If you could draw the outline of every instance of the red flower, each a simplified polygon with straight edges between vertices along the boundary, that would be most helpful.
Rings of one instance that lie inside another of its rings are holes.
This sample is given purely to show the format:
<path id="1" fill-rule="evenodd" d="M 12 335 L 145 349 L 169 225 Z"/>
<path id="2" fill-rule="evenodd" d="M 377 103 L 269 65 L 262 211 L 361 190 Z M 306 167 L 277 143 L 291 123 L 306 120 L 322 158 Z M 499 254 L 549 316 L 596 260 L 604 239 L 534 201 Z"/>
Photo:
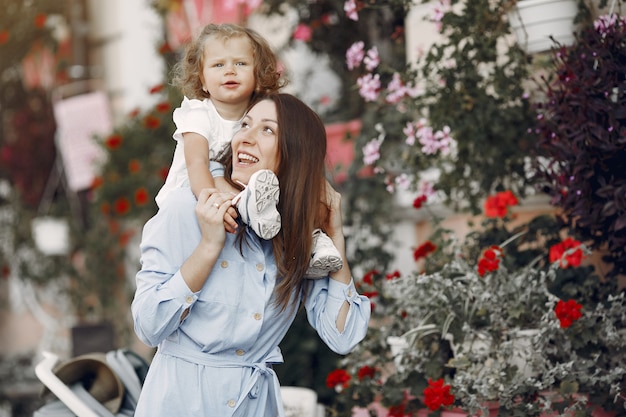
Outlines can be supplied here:
<path id="1" fill-rule="evenodd" d="M 160 169 L 158 173 L 159 177 L 164 181 L 165 181 L 168 175 L 169 171 L 169 166 L 165 166 Z"/>
<path id="2" fill-rule="evenodd" d="M 172 52 L 172 49 L 168 42 L 164 42 L 159 46 L 158 51 L 161 55 L 166 55 L 164 54 L 168 53 Z"/>
<path id="3" fill-rule="evenodd" d="M 454 396 L 450 393 L 451 385 L 444 385 L 444 380 L 440 379 L 436 381 L 429 379 L 427 388 L 425 388 L 423 392 L 424 396 L 424 403 L 430 410 L 434 411 L 443 406 L 449 406 L 453 404 L 454 400 Z"/>
<path id="4" fill-rule="evenodd" d="M 422 206 L 427 200 L 427 196 L 425 195 L 420 195 L 415 199 L 413 203 L 413 207 L 416 209 L 420 209 Z"/>
<path id="5" fill-rule="evenodd" d="M 293 33 L 293 38 L 297 40 L 302 40 L 300 41 L 308 42 L 311 40 L 312 36 L 312 29 L 308 26 L 304 24 L 299 24 L 296 28 Z"/>
<path id="6" fill-rule="evenodd" d="M 551 263 L 558 261 L 560 262 L 560 267 L 565 269 L 571 266 L 578 267 L 581 263 L 583 257 L 583 253 L 580 247 L 581 243 L 580 242 L 569 237 L 568 237 L 561 242 L 552 246 L 550 249 L 549 257 Z"/>
<path id="7" fill-rule="evenodd" d="M 137 108 L 136 108 L 129 112 L 128 117 L 133 118 L 140 114 L 140 110 Z"/>
<path id="8" fill-rule="evenodd" d="M 497 246 L 492 246 L 483 252 L 483 256 L 479 259 L 477 269 L 478 274 L 482 277 L 488 272 L 496 271 L 499 267 L 500 260 L 503 255 L 503 252 L 501 248 Z"/>
<path id="9" fill-rule="evenodd" d="M 134 234 L 134 231 L 125 231 L 120 234 L 119 239 L 119 245 L 122 247 L 126 247 L 128 244 L 131 238 Z"/>
<path id="10" fill-rule="evenodd" d="M 401 275 L 399 271 L 397 270 L 393 271 L 395 272 L 386 275 L 386 280 L 391 280 L 395 278 L 400 278 Z"/>
<path id="11" fill-rule="evenodd" d="M 2 278 L 6 278 L 5 279 L 9 277 L 11 271 L 9 265 L 7 264 L 3 264 L 2 266 L 2 270 L 1 272 Z"/>
<path id="12" fill-rule="evenodd" d="M 103 185 L 104 183 L 104 181 L 102 177 L 100 176 L 95 176 L 92 181 L 91 187 L 92 189 L 96 189 Z"/>
<path id="13" fill-rule="evenodd" d="M 1 30 L 0 33 L 0 45 L 3 45 L 7 43 L 9 38 L 9 31 L 7 30 Z"/>
<path id="14" fill-rule="evenodd" d="M 123 140 L 121 135 L 117 134 L 116 134 L 109 136 L 105 141 L 105 146 L 111 150 L 113 150 L 118 149 L 121 145 Z"/>
<path id="15" fill-rule="evenodd" d="M 484 206 L 484 212 L 487 217 L 498 217 L 503 218 L 507 213 L 509 207 L 517 205 L 518 201 L 514 194 L 511 191 L 507 190 L 488 197 L 485 201 Z"/>
<path id="16" fill-rule="evenodd" d="M 363 380 L 364 378 L 368 377 L 372 379 L 374 378 L 376 372 L 376 368 L 375 367 L 371 367 L 366 365 L 360 368 L 357 373 L 357 376 L 359 380 Z"/>
<path id="17" fill-rule="evenodd" d="M 345 370 L 341 369 L 335 369 L 328 375 L 326 380 L 326 384 L 328 388 L 333 388 L 339 392 L 344 389 L 348 387 L 351 376 Z"/>
<path id="18" fill-rule="evenodd" d="M 159 127 L 160 125 L 160 120 L 153 116 L 149 115 L 144 118 L 144 119 L 143 123 L 145 127 L 151 129 L 155 129 Z"/>
<path id="19" fill-rule="evenodd" d="M 108 202 L 104 202 L 101 206 L 101 213 L 105 216 L 106 216 L 110 215 L 111 209 L 110 205 Z"/>
<path id="20" fill-rule="evenodd" d="M 135 203 L 139 206 L 143 205 L 147 203 L 149 194 L 146 188 L 142 187 L 135 191 L 135 196 L 134 194 L 135 199 Z"/>
<path id="21" fill-rule="evenodd" d="M 406 407 L 406 403 L 403 402 L 403 403 L 395 405 L 389 407 L 387 416 L 390 417 L 403 417 L 405 414 Z"/>
<path id="22" fill-rule="evenodd" d="M 114 209 L 115 213 L 119 215 L 123 215 L 127 214 L 130 210 L 130 204 L 129 200 L 125 197 L 119 197 L 114 203 Z"/>
<path id="23" fill-rule="evenodd" d="M 371 285 L 373 285 L 373 281 L 374 275 L 378 275 L 380 273 L 375 269 L 368 271 L 364 276 L 362 280 L 365 283 Z"/>
<path id="24" fill-rule="evenodd" d="M 151 94 L 155 94 L 163 90 L 164 89 L 164 85 L 163 84 L 159 84 L 150 88 L 149 93 Z"/>
<path id="25" fill-rule="evenodd" d="M 128 169 L 130 173 L 135 173 L 141 170 L 141 164 L 139 160 L 135 159 L 131 159 L 128 164 Z"/>
<path id="26" fill-rule="evenodd" d="M 155 108 L 157 112 L 161 113 L 165 113 L 169 112 L 170 108 L 170 104 L 167 102 L 161 102 L 157 104 Z"/>
<path id="27" fill-rule="evenodd" d="M 41 13 L 40 13 L 35 16 L 34 23 L 36 28 L 40 29 L 44 27 L 47 19 L 47 17 L 45 14 Z"/>
<path id="28" fill-rule="evenodd" d="M 426 242 L 419 246 L 414 252 L 413 256 L 415 261 L 419 260 L 420 258 L 425 257 L 431 253 L 435 252 L 437 248 L 437 246 L 430 241 L 426 241 Z"/>
<path id="29" fill-rule="evenodd" d="M 560 322 L 560 326 L 563 328 L 567 328 L 571 326 L 573 322 L 579 319 L 582 315 L 581 311 L 582 305 L 575 302 L 576 301 L 571 299 L 566 302 L 562 300 L 559 300 L 556 305 L 554 310 L 556 315 Z"/>
<path id="30" fill-rule="evenodd" d="M 369 298 L 373 298 L 379 295 L 380 294 L 376 291 L 365 291 L 360 294 Z"/>

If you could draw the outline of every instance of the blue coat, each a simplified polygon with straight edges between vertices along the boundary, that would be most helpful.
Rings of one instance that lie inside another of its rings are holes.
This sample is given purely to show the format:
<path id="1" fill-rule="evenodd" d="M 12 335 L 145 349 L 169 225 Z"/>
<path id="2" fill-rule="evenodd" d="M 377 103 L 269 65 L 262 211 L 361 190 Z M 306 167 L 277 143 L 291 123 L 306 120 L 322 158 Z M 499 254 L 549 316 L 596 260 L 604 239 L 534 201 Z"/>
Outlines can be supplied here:
<path id="1" fill-rule="evenodd" d="M 270 242 L 258 238 L 250 228 L 246 228 L 246 240 L 241 251 L 234 235 L 227 233 L 225 245 L 202 290 L 194 293 L 187 286 L 180 273 L 180 267 L 197 245 L 201 236 L 195 213 L 196 200 L 189 188 L 180 188 L 173 191 L 157 213 L 144 227 L 141 245 L 141 268 L 136 277 L 137 287 L 132 307 L 136 335 L 146 344 L 158 348 L 145 381 L 135 416 L 140 417 L 202 416 L 213 417 L 246 416 L 283 416 L 278 378 L 270 365 L 284 362 L 278 346 L 294 320 L 301 299 L 300 295 L 293 296 L 289 306 L 282 312 L 276 307 L 274 289 L 277 279 L 277 270 Z M 309 294 L 304 305 L 309 322 L 328 346 L 338 354 L 346 354 L 366 336 L 371 307 L 368 298 L 357 294 L 353 281 L 348 285 L 326 278 L 309 281 Z M 344 331 L 337 331 L 335 321 L 344 300 L 351 304 Z M 181 321 L 182 314 L 188 307 L 191 312 Z"/>

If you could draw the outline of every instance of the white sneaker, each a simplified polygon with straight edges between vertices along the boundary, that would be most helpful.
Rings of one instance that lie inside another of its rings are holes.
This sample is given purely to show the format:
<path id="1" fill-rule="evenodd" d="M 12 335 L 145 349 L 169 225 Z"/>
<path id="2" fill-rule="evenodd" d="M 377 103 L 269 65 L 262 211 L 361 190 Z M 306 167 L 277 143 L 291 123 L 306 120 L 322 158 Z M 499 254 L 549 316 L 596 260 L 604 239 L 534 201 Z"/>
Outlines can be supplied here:
<path id="1" fill-rule="evenodd" d="M 306 278 L 317 279 L 326 277 L 329 273 L 334 272 L 342 268 L 343 262 L 341 255 L 333 243 L 329 236 L 320 229 L 315 229 L 313 233 L 313 246 L 310 264 L 305 276 Z"/>
<path id="2" fill-rule="evenodd" d="M 265 169 L 255 172 L 251 177 L 245 189 L 233 199 L 233 204 L 236 205 L 243 222 L 252 228 L 259 237 L 268 240 L 276 236 L 280 230 L 281 226 L 281 218 L 277 208 L 280 192 L 278 179 L 274 173 L 270 170 Z"/>

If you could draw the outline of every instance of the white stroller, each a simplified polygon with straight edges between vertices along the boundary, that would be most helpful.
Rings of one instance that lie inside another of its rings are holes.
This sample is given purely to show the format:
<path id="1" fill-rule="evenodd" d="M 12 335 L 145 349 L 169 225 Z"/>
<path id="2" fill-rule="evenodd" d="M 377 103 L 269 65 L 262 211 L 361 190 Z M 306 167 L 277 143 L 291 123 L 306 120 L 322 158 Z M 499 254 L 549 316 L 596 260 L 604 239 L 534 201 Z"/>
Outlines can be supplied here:
<path id="1" fill-rule="evenodd" d="M 34 412 L 33 417 L 133 417 L 143 382 L 149 366 L 138 354 L 126 349 L 120 349 L 105 353 L 93 353 L 79 356 L 57 366 L 58 356 L 48 352 L 43 353 L 44 358 L 35 368 L 35 373 L 44 386 L 44 393 L 51 392 L 57 397 Z"/>

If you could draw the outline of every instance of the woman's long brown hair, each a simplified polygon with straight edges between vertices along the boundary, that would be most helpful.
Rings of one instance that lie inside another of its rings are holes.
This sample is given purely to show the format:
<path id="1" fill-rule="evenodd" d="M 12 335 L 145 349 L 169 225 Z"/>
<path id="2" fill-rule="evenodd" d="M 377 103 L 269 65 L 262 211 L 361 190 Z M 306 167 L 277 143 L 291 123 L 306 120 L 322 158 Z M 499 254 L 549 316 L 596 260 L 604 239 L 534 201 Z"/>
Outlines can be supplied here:
<path id="1" fill-rule="evenodd" d="M 277 109 L 279 166 L 276 173 L 280 186 L 280 197 L 278 206 L 282 225 L 279 233 L 272 241 L 278 272 L 279 282 L 276 288 L 276 302 L 283 311 L 289 303 L 291 297 L 304 289 L 305 280 L 304 276 L 309 264 L 312 247 L 312 233 L 315 228 L 327 225 L 329 209 L 321 199 L 325 192 L 325 174 L 326 136 L 325 127 L 319 116 L 298 98 L 288 94 L 276 93 L 261 98 L 273 101 Z M 230 178 L 232 171 L 232 153 L 228 152 L 221 160 L 225 164 L 226 178 Z"/>

